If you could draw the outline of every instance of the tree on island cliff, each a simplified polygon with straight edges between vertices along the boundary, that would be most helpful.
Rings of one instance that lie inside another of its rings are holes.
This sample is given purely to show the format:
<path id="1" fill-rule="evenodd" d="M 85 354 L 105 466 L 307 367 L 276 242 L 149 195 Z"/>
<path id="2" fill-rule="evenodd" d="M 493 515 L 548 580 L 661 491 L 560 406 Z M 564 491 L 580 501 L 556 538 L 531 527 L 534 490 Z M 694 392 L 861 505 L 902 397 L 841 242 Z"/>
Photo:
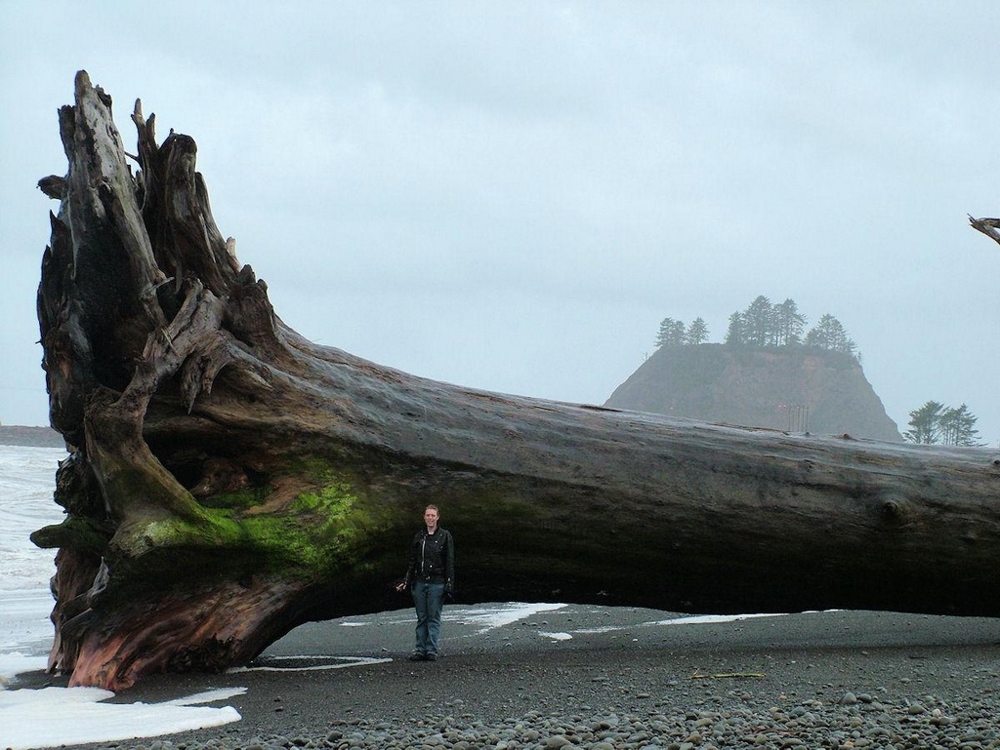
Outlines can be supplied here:
<path id="1" fill-rule="evenodd" d="M 656 340 L 656 346 L 659 348 L 666 346 L 680 345 L 686 343 L 685 332 L 685 325 L 682 321 L 678 321 L 668 317 L 661 321 Z"/>
<path id="2" fill-rule="evenodd" d="M 924 405 L 910 412 L 909 428 L 904 435 L 905 439 L 911 443 L 926 444 L 939 444 L 953 446 L 969 447 L 981 445 L 978 439 L 978 430 L 974 428 L 978 418 L 972 414 L 964 402 L 959 408 L 950 408 L 937 401 L 927 401 Z"/>
<path id="3" fill-rule="evenodd" d="M 698 316 L 688 327 L 685 337 L 685 343 L 689 345 L 698 345 L 705 342 L 708 338 L 708 329 L 704 319 Z"/>

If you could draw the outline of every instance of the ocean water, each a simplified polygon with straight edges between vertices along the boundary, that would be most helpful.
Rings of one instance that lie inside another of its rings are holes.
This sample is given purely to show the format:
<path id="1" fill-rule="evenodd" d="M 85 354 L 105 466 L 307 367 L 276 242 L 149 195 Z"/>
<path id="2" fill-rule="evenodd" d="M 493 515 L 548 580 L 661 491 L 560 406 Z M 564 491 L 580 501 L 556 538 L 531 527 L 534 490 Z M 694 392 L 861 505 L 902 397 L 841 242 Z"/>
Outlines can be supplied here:
<path id="1" fill-rule="evenodd" d="M 66 454 L 62 449 L 0 445 L 0 747 L 19 750 L 154 736 L 199 728 L 218 726 L 240 720 L 240 715 L 232 706 L 214 707 L 200 704 L 223 700 L 245 691 L 245 687 L 189 696 L 185 699 L 162 704 L 114 704 L 105 702 L 114 694 L 95 688 L 69 688 L 17 689 L 16 677 L 20 672 L 44 670 L 55 631 L 48 617 L 54 605 L 48 583 L 54 572 L 55 550 L 41 550 L 31 543 L 29 534 L 40 527 L 61 522 L 65 512 L 53 500 L 56 469 Z"/>
<path id="2" fill-rule="evenodd" d="M 31 656 L 46 655 L 52 642 L 53 628 L 48 619 L 53 603 L 49 588 L 49 581 L 55 571 L 54 560 L 56 550 L 40 550 L 28 539 L 31 532 L 44 526 L 58 523 L 64 518 L 64 510 L 53 501 L 57 464 L 68 455 L 62 449 L 0 445 L 0 568 L 0 653 L 15 651 Z"/>

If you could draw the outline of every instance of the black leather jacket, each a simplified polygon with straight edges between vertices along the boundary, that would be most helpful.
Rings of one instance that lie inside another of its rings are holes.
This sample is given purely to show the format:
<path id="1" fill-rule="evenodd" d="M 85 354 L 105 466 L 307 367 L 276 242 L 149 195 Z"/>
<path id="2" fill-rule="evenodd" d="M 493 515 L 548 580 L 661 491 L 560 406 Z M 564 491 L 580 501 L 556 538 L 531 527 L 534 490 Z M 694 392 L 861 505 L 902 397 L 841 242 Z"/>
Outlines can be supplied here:
<path id="1" fill-rule="evenodd" d="M 450 532 L 438 526 L 434 534 L 428 534 L 426 528 L 417 533 L 413 539 L 409 564 L 404 584 L 409 586 L 418 581 L 437 583 L 444 583 L 449 590 L 454 589 L 454 543 Z"/>

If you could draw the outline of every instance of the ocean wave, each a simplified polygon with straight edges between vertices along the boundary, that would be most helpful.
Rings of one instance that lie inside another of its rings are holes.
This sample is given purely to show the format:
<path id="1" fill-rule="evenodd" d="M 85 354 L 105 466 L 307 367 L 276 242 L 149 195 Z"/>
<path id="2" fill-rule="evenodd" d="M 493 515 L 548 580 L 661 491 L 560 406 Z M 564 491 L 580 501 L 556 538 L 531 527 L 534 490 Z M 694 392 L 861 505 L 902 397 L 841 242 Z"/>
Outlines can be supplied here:
<path id="1" fill-rule="evenodd" d="M 55 474 L 58 464 L 67 454 L 59 449 L 0 445 L 0 554 L 0 559 L 4 560 L 1 587 L 5 590 L 23 590 L 47 588 L 49 579 L 54 573 L 54 550 L 43 550 L 36 547 L 29 539 L 31 532 L 48 525 L 61 523 L 65 511 L 54 502 Z"/>

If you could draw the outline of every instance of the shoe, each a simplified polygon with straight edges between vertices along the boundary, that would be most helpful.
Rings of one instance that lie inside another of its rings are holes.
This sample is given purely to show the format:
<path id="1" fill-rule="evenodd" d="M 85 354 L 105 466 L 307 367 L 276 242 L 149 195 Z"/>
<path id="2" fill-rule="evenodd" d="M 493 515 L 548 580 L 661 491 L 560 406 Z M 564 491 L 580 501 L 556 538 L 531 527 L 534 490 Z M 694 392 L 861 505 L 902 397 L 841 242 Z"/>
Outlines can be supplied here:
<path id="1" fill-rule="evenodd" d="M 436 661 L 438 657 L 436 653 L 428 653 L 424 658 L 425 660 L 430 661 Z"/>
<path id="2" fill-rule="evenodd" d="M 428 659 L 427 655 L 419 653 L 414 653 L 408 657 L 410 661 L 425 661 Z"/>

